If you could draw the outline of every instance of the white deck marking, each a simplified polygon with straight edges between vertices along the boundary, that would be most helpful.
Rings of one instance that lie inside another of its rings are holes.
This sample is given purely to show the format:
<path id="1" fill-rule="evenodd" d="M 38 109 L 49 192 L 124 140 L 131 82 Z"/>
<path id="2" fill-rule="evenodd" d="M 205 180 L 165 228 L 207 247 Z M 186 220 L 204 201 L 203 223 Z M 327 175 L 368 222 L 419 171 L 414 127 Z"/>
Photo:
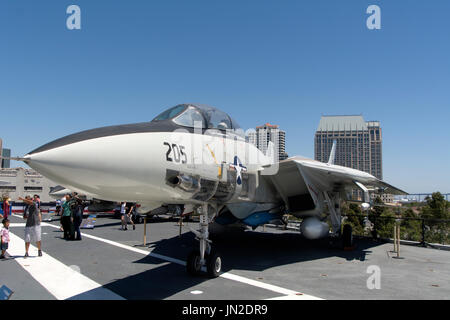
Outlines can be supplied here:
<path id="1" fill-rule="evenodd" d="M 171 262 L 185 266 L 186 264 L 184 261 L 166 256 L 140 249 L 127 245 L 122 244 L 114 241 L 102 238 L 88 234 L 84 233 L 81 233 L 84 237 L 89 238 L 109 244 L 118 247 L 131 251 L 145 255 L 147 255 L 166 261 Z M 57 227 L 52 225 L 51 225 L 53 227 Z M 45 225 L 49 225 L 47 224 L 42 224 Z"/>
<path id="2" fill-rule="evenodd" d="M 10 240 L 8 253 L 15 258 L 14 260 L 29 273 L 37 281 L 56 298 L 60 300 L 68 299 L 91 300 L 124 300 L 124 298 L 105 288 L 100 284 L 77 272 L 75 267 L 73 268 L 67 266 L 44 252 L 42 257 L 38 257 L 38 252 L 36 247 L 30 244 L 29 253 L 30 257 L 23 258 L 25 251 L 24 241 L 21 238 L 10 232 Z"/>
<path id="3" fill-rule="evenodd" d="M 291 300 L 287 297 L 296 297 L 295 301 L 296 300 L 324 300 L 321 298 L 310 295 L 303 294 L 299 292 L 277 286 L 254 280 L 240 276 L 228 273 L 221 274 L 221 277 L 231 280 L 237 281 L 243 283 L 245 283 L 257 287 L 282 294 L 286 295 L 277 299 L 287 298 L 285 299 Z"/>
<path id="4" fill-rule="evenodd" d="M 194 295 L 204 294 L 202 293 L 204 292 L 199 290 L 196 290 L 189 292 Z"/>
<path id="5" fill-rule="evenodd" d="M 299 292 L 277 286 L 254 280 L 240 276 L 228 272 L 220 275 L 220 277 L 231 280 L 247 284 L 253 286 L 261 288 L 274 292 L 286 295 L 286 298 L 294 296 L 300 299 L 304 300 L 308 299 L 315 300 L 321 300 L 322 298 L 317 297 L 309 295 L 299 293 Z M 113 241 L 88 234 L 82 232 L 83 237 L 89 238 L 109 244 L 118 247 L 131 251 L 145 255 L 151 256 L 162 260 L 175 263 L 181 265 L 185 266 L 186 262 L 181 260 L 158 254 L 148 251 L 140 249 Z M 59 227 L 48 223 L 42 223 L 41 226 L 48 226 L 59 229 Z"/>
<path id="6" fill-rule="evenodd" d="M 166 261 L 175 263 L 181 265 L 185 266 L 186 262 L 179 259 L 177 259 L 162 255 L 148 251 L 140 249 L 127 245 L 119 243 L 118 242 L 99 237 L 84 233 L 81 233 L 82 236 L 88 238 L 106 243 L 114 246 L 145 255 L 147 255 Z M 48 226 L 59 229 L 61 227 L 46 223 L 41 223 L 41 226 Z"/>
<path id="7" fill-rule="evenodd" d="M 25 223 L 10 223 L 10 227 L 25 227 Z"/>

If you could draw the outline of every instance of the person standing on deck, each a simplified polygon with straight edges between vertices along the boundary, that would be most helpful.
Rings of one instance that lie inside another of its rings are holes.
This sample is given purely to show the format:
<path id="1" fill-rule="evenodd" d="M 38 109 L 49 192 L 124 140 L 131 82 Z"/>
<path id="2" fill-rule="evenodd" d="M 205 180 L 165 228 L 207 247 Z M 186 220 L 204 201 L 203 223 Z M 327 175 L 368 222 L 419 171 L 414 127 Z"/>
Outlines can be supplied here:
<path id="1" fill-rule="evenodd" d="M 26 219 L 25 234 L 25 259 L 30 255 L 28 253 L 30 244 L 33 240 L 34 243 L 35 241 L 38 248 L 38 256 L 42 256 L 41 245 L 41 225 L 42 217 L 39 209 L 38 208 L 38 204 L 33 201 L 29 195 L 25 199 L 20 197 L 19 196 L 19 200 L 24 201 L 27 205 L 26 209 L 24 213 L 24 219 Z"/>

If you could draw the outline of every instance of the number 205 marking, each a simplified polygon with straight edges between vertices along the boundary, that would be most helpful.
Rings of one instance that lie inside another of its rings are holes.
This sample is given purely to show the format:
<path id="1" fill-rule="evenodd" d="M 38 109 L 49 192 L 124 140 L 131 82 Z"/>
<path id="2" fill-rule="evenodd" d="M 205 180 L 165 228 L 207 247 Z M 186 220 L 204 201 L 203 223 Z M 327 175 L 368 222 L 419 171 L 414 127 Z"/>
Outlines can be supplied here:
<path id="1" fill-rule="evenodd" d="M 166 160 L 170 162 L 183 163 L 184 165 L 187 161 L 187 157 L 184 151 L 185 147 L 181 145 L 173 144 L 167 143 L 169 142 L 164 142 L 164 143 L 168 148 L 168 149 L 166 153 Z"/>

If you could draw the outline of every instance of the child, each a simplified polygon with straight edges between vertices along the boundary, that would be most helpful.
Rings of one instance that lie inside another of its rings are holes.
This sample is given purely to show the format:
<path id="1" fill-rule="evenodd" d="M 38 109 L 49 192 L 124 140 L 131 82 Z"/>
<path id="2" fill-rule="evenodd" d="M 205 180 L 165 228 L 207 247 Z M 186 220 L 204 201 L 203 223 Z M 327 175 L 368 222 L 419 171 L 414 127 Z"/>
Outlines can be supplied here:
<path id="1" fill-rule="evenodd" d="M 1 241 L 1 252 L 0 259 L 4 259 L 5 257 L 6 250 L 8 249 L 8 245 L 10 240 L 9 235 L 9 219 L 5 218 L 2 221 L 3 227 L 0 231 Z"/>

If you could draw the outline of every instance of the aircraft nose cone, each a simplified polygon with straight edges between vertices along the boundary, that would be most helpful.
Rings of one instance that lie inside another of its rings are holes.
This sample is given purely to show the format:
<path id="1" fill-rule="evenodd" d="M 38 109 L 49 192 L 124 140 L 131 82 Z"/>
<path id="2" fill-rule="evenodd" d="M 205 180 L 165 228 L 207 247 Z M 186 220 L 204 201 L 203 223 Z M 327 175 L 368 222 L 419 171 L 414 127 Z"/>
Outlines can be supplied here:
<path id="1" fill-rule="evenodd" d="M 45 151 L 38 152 L 34 151 L 30 152 L 23 157 L 23 161 L 32 168 L 41 174 L 54 181 L 60 181 L 60 177 L 64 176 L 64 168 L 68 162 L 68 158 L 69 154 L 66 152 L 62 152 L 56 148 L 52 148 Z"/>
<path id="2" fill-rule="evenodd" d="M 147 122 L 141 123 L 110 126 L 97 128 L 79 132 L 57 139 L 49 143 L 45 144 L 38 148 L 28 153 L 28 155 L 32 155 L 38 153 L 51 150 L 51 149 L 58 148 L 79 142 L 105 137 L 117 135 L 129 134 L 133 133 L 152 132 L 160 130 L 160 128 Z"/>
<path id="3" fill-rule="evenodd" d="M 160 191 L 160 185 L 156 182 L 164 179 L 165 171 L 161 170 L 157 165 L 161 155 L 150 148 L 141 147 L 153 139 L 155 133 L 161 132 L 161 128 L 147 123 L 133 124 L 99 128 L 80 132 L 50 142 L 26 154 L 26 162 L 31 167 L 54 182 L 75 191 L 93 195 L 97 198 L 108 200 L 125 199 L 124 195 L 129 192 L 129 199 L 136 199 L 144 194 L 147 200 L 148 196 Z M 140 156 L 131 156 L 120 150 L 135 150 Z M 142 163 L 142 158 L 147 160 Z"/>

